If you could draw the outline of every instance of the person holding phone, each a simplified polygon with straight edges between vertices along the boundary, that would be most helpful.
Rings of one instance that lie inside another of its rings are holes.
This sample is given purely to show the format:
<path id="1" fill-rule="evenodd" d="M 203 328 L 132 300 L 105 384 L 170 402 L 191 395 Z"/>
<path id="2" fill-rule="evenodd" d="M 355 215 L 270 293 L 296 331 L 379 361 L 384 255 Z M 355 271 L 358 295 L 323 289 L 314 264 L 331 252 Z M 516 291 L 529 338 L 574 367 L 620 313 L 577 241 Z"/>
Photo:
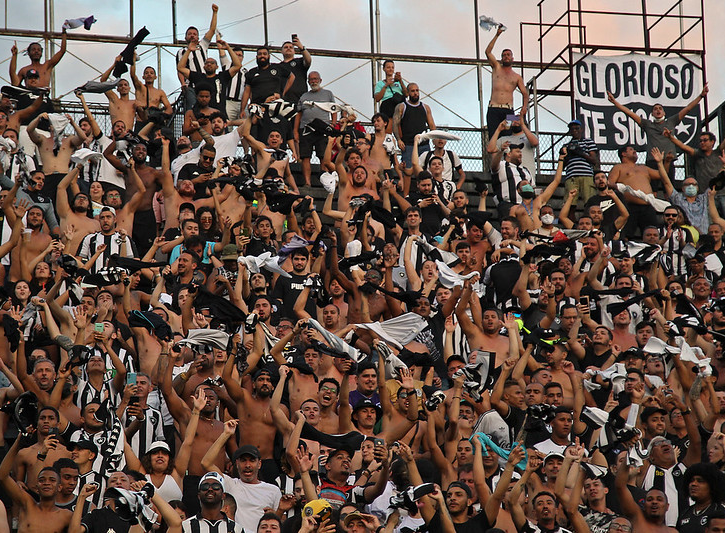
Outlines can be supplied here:
<path id="1" fill-rule="evenodd" d="M 160 441 L 165 441 L 162 416 L 160 411 L 148 405 L 148 397 L 153 389 L 153 384 L 151 379 L 147 374 L 141 372 L 128 374 L 128 380 L 123 392 L 123 398 L 117 409 L 117 413 L 126 429 L 126 439 L 136 455 L 140 457 L 149 452 L 151 446 Z"/>
<path id="2" fill-rule="evenodd" d="M 286 101 L 293 103 L 297 103 L 302 95 L 307 91 L 307 86 L 306 82 L 309 70 L 312 60 L 311 54 L 301 42 L 297 34 L 293 33 L 291 36 L 291 41 L 287 41 L 282 44 L 281 51 L 284 61 L 274 66 L 279 67 L 286 81 L 293 76 L 291 84 L 282 95 Z M 301 54 L 301 58 L 296 57 L 297 53 Z"/>

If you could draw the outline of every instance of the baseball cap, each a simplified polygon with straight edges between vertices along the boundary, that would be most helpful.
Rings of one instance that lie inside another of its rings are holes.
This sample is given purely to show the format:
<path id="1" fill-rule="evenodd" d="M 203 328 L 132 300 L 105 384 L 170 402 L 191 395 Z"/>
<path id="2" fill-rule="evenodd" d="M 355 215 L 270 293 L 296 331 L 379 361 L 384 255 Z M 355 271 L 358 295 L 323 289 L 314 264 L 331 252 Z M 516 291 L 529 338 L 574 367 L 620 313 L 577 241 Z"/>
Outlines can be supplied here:
<path id="1" fill-rule="evenodd" d="M 367 398 L 363 398 L 355 404 L 354 409 L 353 407 L 352 414 L 358 411 L 361 409 L 370 407 L 375 409 L 377 417 L 381 416 L 382 412 L 381 407 L 371 400 Z"/>
<path id="2" fill-rule="evenodd" d="M 232 460 L 235 461 L 244 455 L 249 455 L 256 459 L 260 459 L 261 457 L 260 453 L 257 447 L 253 445 L 244 445 L 240 447 L 233 453 Z"/>
<path id="3" fill-rule="evenodd" d="M 97 456 L 98 452 L 98 448 L 96 444 L 90 440 L 84 439 L 74 442 L 71 448 L 76 448 L 85 449 L 94 452 Z"/>
<path id="4" fill-rule="evenodd" d="M 469 486 L 463 482 L 459 481 L 455 481 L 451 483 L 450 483 L 448 487 L 447 491 L 449 491 L 454 487 L 460 488 L 465 491 L 468 497 L 468 498 L 472 498 L 472 494 L 471 490 Z"/>
<path id="5" fill-rule="evenodd" d="M 181 212 L 185 210 L 189 210 L 195 214 L 196 210 L 195 205 L 191 202 L 184 202 L 179 205 L 179 207 L 178 211 Z"/>
<path id="6" fill-rule="evenodd" d="M 562 460 L 564 460 L 564 456 L 562 453 L 556 452 L 549 452 L 544 459 L 544 463 L 550 459 L 553 458 L 558 458 Z"/>
<path id="7" fill-rule="evenodd" d="M 581 121 L 574 119 L 568 123 L 568 126 L 575 125 L 583 126 L 582 125 Z"/>
<path id="8" fill-rule="evenodd" d="M 29 69 L 25 74 L 25 78 L 39 78 L 40 76 L 38 70 L 34 69 Z"/>
<path id="9" fill-rule="evenodd" d="M 220 258 L 222 261 L 227 260 L 237 260 L 238 256 L 238 250 L 236 244 L 228 244 L 223 247 L 222 252 Z"/>
<path id="10" fill-rule="evenodd" d="M 354 511 L 350 513 L 344 518 L 343 524 L 345 528 L 349 527 L 350 523 L 354 520 L 361 520 L 363 519 L 363 515 L 358 511 Z"/>
<path id="11" fill-rule="evenodd" d="M 150 446 L 147 451 L 147 453 L 151 453 L 158 450 L 163 450 L 169 453 L 170 454 L 171 453 L 170 446 L 164 441 L 154 441 Z"/>
<path id="12" fill-rule="evenodd" d="M 211 481 L 220 483 L 223 491 L 225 491 L 224 477 L 220 473 L 213 471 L 210 472 L 208 472 L 202 476 L 199 483 L 199 488 L 206 481 Z"/>
<path id="13" fill-rule="evenodd" d="M 648 406 L 643 409 L 640 415 L 640 420 L 642 423 L 646 423 L 650 416 L 654 414 L 659 413 L 663 415 L 667 415 L 668 411 L 661 407 L 652 406 Z"/>

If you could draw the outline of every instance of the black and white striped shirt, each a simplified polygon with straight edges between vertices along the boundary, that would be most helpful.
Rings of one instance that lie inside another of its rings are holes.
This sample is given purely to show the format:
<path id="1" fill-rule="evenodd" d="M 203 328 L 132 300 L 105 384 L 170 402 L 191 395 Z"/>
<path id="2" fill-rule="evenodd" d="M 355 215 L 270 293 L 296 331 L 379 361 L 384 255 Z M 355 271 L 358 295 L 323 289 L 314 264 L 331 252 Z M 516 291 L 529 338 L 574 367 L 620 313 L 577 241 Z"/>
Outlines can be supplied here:
<path id="1" fill-rule="evenodd" d="M 101 403 L 108 397 L 113 407 L 118 406 L 120 399 L 120 393 L 114 389 L 112 379 L 104 380 L 103 384 L 100 389 L 97 389 L 88 381 L 79 378 L 78 387 L 76 394 L 76 405 L 80 408 L 92 402 Z"/>
<path id="2" fill-rule="evenodd" d="M 151 407 L 146 407 L 144 410 L 145 417 L 139 429 L 132 437 L 129 442 L 135 454 L 140 457 L 146 453 L 153 442 L 164 440 L 162 415 L 159 411 Z M 133 422 L 132 417 L 129 417 L 125 411 L 121 418 L 124 427 L 128 427 Z"/>
<path id="3" fill-rule="evenodd" d="M 102 502 L 102 498 L 106 488 L 106 477 L 97 471 L 96 470 L 94 461 L 94 467 L 88 472 L 84 474 L 80 474 L 77 486 L 74 490 L 74 494 L 77 496 L 80 490 L 85 484 L 96 483 L 98 487 L 97 490 L 85 501 L 93 503 L 98 508 Z"/>
<path id="4" fill-rule="evenodd" d="M 130 258 L 134 258 L 134 245 L 129 236 L 125 246 L 125 253 L 121 254 L 121 244 L 118 239 L 122 238 L 118 232 L 109 235 L 105 235 L 99 231 L 85 236 L 80 245 L 77 254 L 81 259 L 88 260 L 95 253 L 97 248 L 102 244 L 106 244 L 106 248 L 98 257 L 94 264 L 90 266 L 89 271 L 94 274 L 106 266 L 107 262 L 111 255 L 117 254 Z"/>
<path id="5" fill-rule="evenodd" d="M 182 522 L 182 529 L 183 533 L 243 533 L 244 529 L 228 517 L 215 521 L 208 520 L 197 515 L 193 517 L 189 518 Z"/>
<path id="6" fill-rule="evenodd" d="M 226 100 L 241 101 L 242 95 L 244 91 L 245 81 L 247 70 L 246 68 L 241 68 L 239 72 L 233 76 L 231 82 L 228 87 L 226 95 Z M 228 55 L 224 55 L 221 59 L 222 70 L 229 70 L 232 64 Z"/>
<path id="7" fill-rule="evenodd" d="M 498 202 L 509 202 L 517 204 L 523 201 L 517 190 L 517 185 L 524 180 L 531 182 L 531 175 L 529 170 L 525 167 L 513 164 L 507 161 L 501 161 L 497 170 L 492 172 L 492 179 L 494 188 Z"/>
<path id="8" fill-rule="evenodd" d="M 208 55 L 208 49 L 211 43 L 211 42 L 204 37 L 202 37 L 197 44 L 197 50 L 190 52 L 187 64 L 187 68 L 192 72 L 204 73 L 203 67 Z M 176 59 L 177 66 L 186 50 L 186 48 L 182 48 L 177 52 Z"/>

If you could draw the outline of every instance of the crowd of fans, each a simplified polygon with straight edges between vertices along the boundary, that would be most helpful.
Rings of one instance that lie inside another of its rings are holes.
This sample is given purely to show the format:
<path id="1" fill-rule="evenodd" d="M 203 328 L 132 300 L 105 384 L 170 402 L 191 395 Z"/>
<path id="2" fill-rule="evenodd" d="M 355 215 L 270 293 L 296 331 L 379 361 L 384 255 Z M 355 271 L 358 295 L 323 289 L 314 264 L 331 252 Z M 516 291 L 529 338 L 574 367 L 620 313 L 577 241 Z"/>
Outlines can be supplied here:
<path id="1" fill-rule="evenodd" d="M 724 219 L 718 208 L 725 159 L 712 133 L 702 132 L 697 149 L 682 144 L 672 132 L 707 92 L 669 118 L 659 103 L 645 119 L 610 97 L 648 136 L 646 159 L 630 145 L 619 148 L 620 162 L 607 173 L 599 169 L 598 148 L 573 119 L 553 177 L 535 182 L 535 137 L 527 126 L 528 95 L 508 49 L 493 55 L 501 26 L 485 51 L 493 73 L 487 122 L 492 181 L 466 179 L 452 135 L 436 128 L 433 111 L 389 60 L 372 92 L 379 107 L 369 134 L 323 84 L 309 52 L 296 34 L 281 46 L 282 63 L 272 64 L 268 47 L 257 49 L 255 69 L 242 69 L 243 52 L 214 37 L 219 9 L 214 4 L 208 32 L 190 26 L 176 60 L 183 97 L 176 107 L 155 84 L 157 73 L 148 65 L 138 79 L 133 48 L 145 35 L 137 35 L 102 77 L 75 92 L 86 114 L 78 123 L 55 110 L 46 90 L 66 47 L 45 62 L 39 43 L 26 48 L 31 63 L 18 71 L 16 46 L 0 108 L 3 228 L 0 356 L 3 444 L 0 532 L 135 533 L 152 530 L 189 533 L 276 532 L 598 532 L 725 532 L 725 357 Z M 88 91 L 107 95 L 112 130 L 103 132 L 84 98 Z M 671 162 L 680 151 L 690 155 L 695 171 L 675 188 Z M 308 188 L 319 181 L 329 194 L 320 214 Z M 562 181 L 566 192 L 561 210 L 550 203 Z M 174 136 L 171 120 L 183 121 L 183 136 Z M 321 174 L 313 173 L 312 153 L 319 157 Z M 293 161 L 301 161 L 301 175 L 292 175 Z M 525 105 L 514 112 L 517 89 Z"/>

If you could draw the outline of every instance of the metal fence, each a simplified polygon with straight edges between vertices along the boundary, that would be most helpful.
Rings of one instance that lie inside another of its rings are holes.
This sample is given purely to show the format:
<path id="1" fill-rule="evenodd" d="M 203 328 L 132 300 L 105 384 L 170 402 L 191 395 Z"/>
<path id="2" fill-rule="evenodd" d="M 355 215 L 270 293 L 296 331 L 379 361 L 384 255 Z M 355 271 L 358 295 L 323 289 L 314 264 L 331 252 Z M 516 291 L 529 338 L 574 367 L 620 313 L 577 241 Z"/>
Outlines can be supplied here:
<path id="1" fill-rule="evenodd" d="M 488 173 L 489 169 L 489 159 L 485 150 L 488 139 L 487 131 L 475 128 L 441 127 L 445 130 L 461 137 L 460 141 L 451 142 L 449 147 L 457 153 L 466 172 Z M 555 173 L 559 150 L 567 143 L 569 138 L 567 134 L 562 132 L 540 132 L 539 136 L 538 157 L 538 169 L 529 169 L 540 175 L 547 176 Z M 107 105 L 90 103 L 89 107 L 102 131 L 111 132 L 111 122 Z M 614 165 L 620 162 L 616 151 L 604 150 L 599 153 L 601 166 L 606 172 Z M 84 116 L 82 108 L 78 102 L 61 101 L 60 105 L 63 112 L 68 113 L 77 121 Z M 176 112 L 171 127 L 177 138 L 182 134 L 183 116 L 180 103 L 176 101 L 174 105 Z M 676 180 L 683 180 L 686 174 L 686 160 L 682 155 L 674 162 L 676 169 L 675 174 Z M 373 129 L 371 124 L 364 123 L 365 130 L 372 133 Z M 320 162 L 314 155 L 312 159 L 313 165 Z M 644 157 L 640 154 L 640 162 L 644 163 Z"/>

